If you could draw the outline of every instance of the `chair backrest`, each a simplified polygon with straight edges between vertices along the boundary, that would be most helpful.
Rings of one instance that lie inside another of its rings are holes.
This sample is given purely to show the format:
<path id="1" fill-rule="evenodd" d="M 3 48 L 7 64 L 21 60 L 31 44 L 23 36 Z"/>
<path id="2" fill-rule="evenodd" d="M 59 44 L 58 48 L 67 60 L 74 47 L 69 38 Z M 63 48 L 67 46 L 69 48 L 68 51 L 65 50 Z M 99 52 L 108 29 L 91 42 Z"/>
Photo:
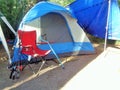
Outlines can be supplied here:
<path id="1" fill-rule="evenodd" d="M 19 40 L 20 38 L 22 46 L 25 46 L 29 45 L 36 46 L 36 31 L 24 31 L 18 30 Z"/>

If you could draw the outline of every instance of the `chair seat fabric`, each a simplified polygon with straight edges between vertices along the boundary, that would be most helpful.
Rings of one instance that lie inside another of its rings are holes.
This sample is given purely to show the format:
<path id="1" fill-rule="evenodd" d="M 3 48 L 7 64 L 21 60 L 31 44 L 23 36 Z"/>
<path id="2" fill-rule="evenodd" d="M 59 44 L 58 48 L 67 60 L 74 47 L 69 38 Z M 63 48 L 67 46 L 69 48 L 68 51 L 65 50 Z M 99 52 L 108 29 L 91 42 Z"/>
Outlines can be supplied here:
<path id="1" fill-rule="evenodd" d="M 35 30 L 33 31 L 24 31 L 18 30 L 19 37 L 21 41 L 21 45 L 22 49 L 21 51 L 23 54 L 30 55 L 33 57 L 42 56 L 42 57 L 47 55 L 52 51 L 50 50 L 43 50 L 37 47 L 36 42 L 36 31 Z"/>

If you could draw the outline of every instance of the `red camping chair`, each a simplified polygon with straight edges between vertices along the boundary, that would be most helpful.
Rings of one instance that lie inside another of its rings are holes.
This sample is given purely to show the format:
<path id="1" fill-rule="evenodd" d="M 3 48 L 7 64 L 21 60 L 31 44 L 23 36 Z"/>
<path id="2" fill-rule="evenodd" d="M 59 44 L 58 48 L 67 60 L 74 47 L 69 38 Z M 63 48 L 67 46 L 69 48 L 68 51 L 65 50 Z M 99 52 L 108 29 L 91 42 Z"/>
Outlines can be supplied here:
<path id="1" fill-rule="evenodd" d="M 49 46 L 51 50 L 43 50 L 37 47 L 36 40 L 36 31 L 24 31 L 18 30 L 18 36 L 19 40 L 18 41 L 20 45 L 19 45 L 20 47 L 16 50 L 17 52 L 17 56 L 18 54 L 17 58 L 13 58 L 14 61 L 8 68 L 11 70 L 10 79 L 15 79 L 19 78 L 19 72 L 23 70 L 26 66 L 30 66 L 29 67 L 33 72 L 34 74 L 34 72 L 31 66 L 29 65 L 33 63 L 37 63 L 41 61 L 42 61 L 42 63 L 38 71 L 39 72 L 45 63 L 46 61 L 45 56 L 46 56 L 52 51 L 55 56 L 57 59 L 59 63 L 62 67 L 64 70 L 64 66 L 59 58 L 55 52 L 52 48 L 48 41 L 42 40 L 42 41 L 46 42 Z"/>
<path id="2" fill-rule="evenodd" d="M 21 52 L 21 53 L 29 56 L 33 58 L 35 58 L 40 57 L 42 62 L 42 63 L 38 71 L 39 72 L 45 63 L 46 61 L 45 56 L 46 56 L 52 51 L 50 50 L 43 50 L 37 47 L 36 42 L 36 31 L 24 31 L 18 30 L 18 35 L 20 40 Z"/>

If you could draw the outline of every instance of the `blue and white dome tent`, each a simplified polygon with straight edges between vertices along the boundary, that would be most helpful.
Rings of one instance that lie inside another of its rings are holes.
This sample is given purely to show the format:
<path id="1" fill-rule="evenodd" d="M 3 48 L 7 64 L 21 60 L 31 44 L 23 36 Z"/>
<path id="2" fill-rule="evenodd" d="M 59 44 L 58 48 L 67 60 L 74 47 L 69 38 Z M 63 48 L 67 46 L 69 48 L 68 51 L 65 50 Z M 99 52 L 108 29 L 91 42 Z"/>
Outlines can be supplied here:
<path id="1" fill-rule="evenodd" d="M 52 48 L 56 53 L 59 57 L 69 56 L 73 55 L 86 54 L 90 54 L 95 52 L 94 48 L 91 43 L 82 29 L 77 23 L 77 21 L 73 16 L 70 10 L 67 9 L 59 5 L 52 3 L 43 1 L 38 3 L 29 10 L 22 20 L 18 30 L 30 31 L 31 30 L 36 30 L 37 34 L 37 42 L 40 42 L 41 38 L 43 38 L 49 42 Z M 17 61 L 17 46 L 14 51 L 14 54 L 12 62 Z M 39 47 L 43 49 L 50 49 L 49 45 L 47 44 L 40 44 Z M 55 58 L 53 54 L 55 53 L 51 53 L 50 56 L 47 57 L 48 59 Z"/>

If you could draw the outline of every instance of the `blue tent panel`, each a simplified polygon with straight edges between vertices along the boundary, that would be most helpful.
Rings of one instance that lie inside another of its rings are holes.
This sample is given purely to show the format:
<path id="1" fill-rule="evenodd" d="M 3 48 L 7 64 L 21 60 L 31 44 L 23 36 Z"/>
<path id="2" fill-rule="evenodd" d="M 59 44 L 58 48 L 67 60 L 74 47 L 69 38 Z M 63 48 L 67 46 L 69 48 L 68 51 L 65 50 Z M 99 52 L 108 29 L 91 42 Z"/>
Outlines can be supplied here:
<path id="1" fill-rule="evenodd" d="M 74 42 L 76 43 L 70 42 L 66 42 L 68 43 L 61 43 L 51 44 L 52 47 L 55 51 L 57 55 L 59 55 L 66 56 L 68 53 L 69 57 L 70 55 L 74 55 L 74 53 L 76 53 L 83 52 L 83 54 L 86 53 L 87 54 L 88 52 L 88 54 L 92 52 L 94 52 L 94 48 L 93 48 L 92 44 L 91 44 L 88 42 Z M 20 60 L 24 60 L 22 61 L 27 60 L 28 56 L 27 58 L 27 55 L 20 54 L 19 51 L 20 51 L 19 48 L 15 48 L 14 53 L 14 57 L 12 58 L 12 62 L 16 62 Z M 47 44 L 41 44 L 43 45 L 38 45 L 38 47 L 44 50 L 46 50 L 50 49 L 49 45 Z M 45 58 L 50 58 L 48 59 L 53 58 L 55 57 L 55 55 L 54 57 L 53 52 L 52 52 Z"/>
<path id="2" fill-rule="evenodd" d="M 77 19 L 80 26 L 84 28 L 84 30 L 92 35 L 96 36 L 97 37 L 105 38 L 106 29 L 107 21 L 108 23 L 108 39 L 115 39 L 120 40 L 120 18 L 119 20 L 120 16 L 120 13 L 118 5 L 117 0 L 110 0 L 110 8 L 110 12 L 108 12 L 109 8 L 108 10 L 109 5 L 108 2 L 109 0 L 77 0 L 68 6 L 70 7 L 70 8 L 74 15 Z"/>
<path id="3" fill-rule="evenodd" d="M 48 2 L 49 3 L 45 2 L 42 2 L 38 3 L 33 7 L 28 11 L 30 12 L 27 12 L 27 13 L 24 17 L 22 21 L 22 23 L 27 23 L 31 21 L 44 15 L 51 12 L 63 11 L 64 12 L 70 13 L 67 9 L 63 7 L 56 4 L 55 4 Z"/>

